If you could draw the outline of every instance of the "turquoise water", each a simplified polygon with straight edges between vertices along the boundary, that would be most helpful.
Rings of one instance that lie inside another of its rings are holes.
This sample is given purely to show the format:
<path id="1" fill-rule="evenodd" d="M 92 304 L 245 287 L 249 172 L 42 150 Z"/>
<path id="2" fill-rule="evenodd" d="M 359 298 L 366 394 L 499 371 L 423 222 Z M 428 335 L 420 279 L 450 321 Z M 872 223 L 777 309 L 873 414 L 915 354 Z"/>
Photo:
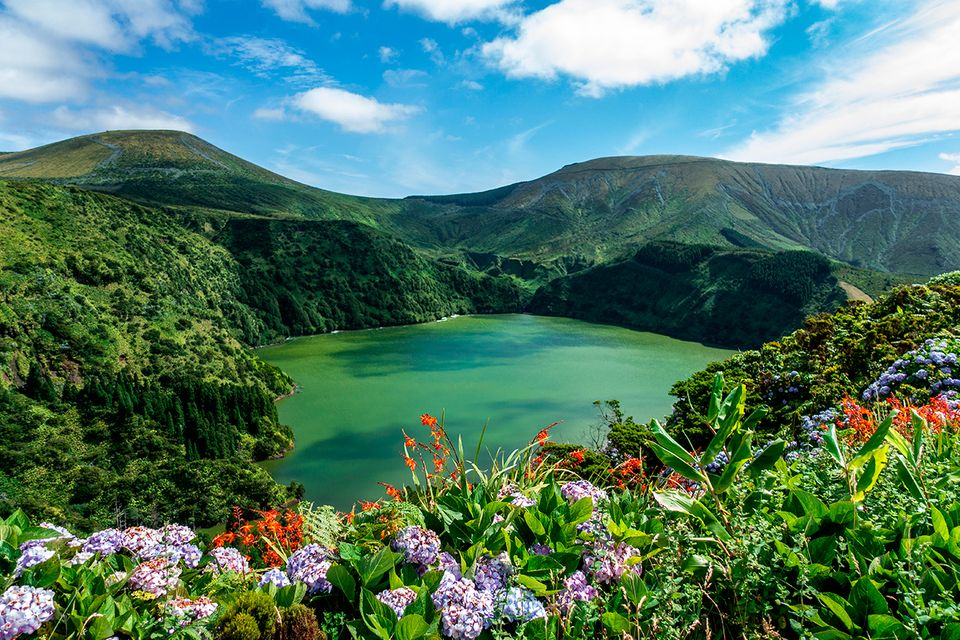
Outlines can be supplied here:
<path id="1" fill-rule="evenodd" d="M 307 499 L 346 509 L 357 500 L 384 497 L 378 480 L 402 486 L 410 477 L 401 459 L 403 430 L 424 440 L 429 431 L 418 423 L 420 413 L 445 414 L 447 430 L 455 440 L 458 434 L 472 453 L 485 422 L 484 447 L 512 449 L 527 444 L 541 428 L 560 420 L 552 432 L 554 440 L 588 442 L 598 416 L 593 400 L 619 399 L 625 412 L 641 420 L 668 414 L 673 400 L 668 394 L 671 384 L 731 352 L 648 333 L 566 319 L 525 315 L 465 316 L 431 324 L 325 335 L 299 339 L 259 351 L 262 358 L 291 374 L 302 390 L 279 404 L 280 419 L 294 429 L 297 447 L 283 459 L 264 464 L 279 482 L 299 481 L 305 485 Z"/>

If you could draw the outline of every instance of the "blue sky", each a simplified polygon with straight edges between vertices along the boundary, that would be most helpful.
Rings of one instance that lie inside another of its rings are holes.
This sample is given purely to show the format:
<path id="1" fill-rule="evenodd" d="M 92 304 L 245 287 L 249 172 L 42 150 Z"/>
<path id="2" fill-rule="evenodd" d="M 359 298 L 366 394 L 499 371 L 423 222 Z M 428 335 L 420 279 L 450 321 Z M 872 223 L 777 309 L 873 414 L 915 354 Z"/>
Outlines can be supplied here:
<path id="1" fill-rule="evenodd" d="M 84 133 L 123 128 L 174 128 L 188 130 L 231 152 L 308 184 L 349 193 L 384 196 L 481 190 L 546 174 L 565 164 L 608 155 L 691 154 L 754 161 L 960 173 L 960 1 L 951 0 L 131 0 L 0 0 L 0 150 L 17 150 Z"/>

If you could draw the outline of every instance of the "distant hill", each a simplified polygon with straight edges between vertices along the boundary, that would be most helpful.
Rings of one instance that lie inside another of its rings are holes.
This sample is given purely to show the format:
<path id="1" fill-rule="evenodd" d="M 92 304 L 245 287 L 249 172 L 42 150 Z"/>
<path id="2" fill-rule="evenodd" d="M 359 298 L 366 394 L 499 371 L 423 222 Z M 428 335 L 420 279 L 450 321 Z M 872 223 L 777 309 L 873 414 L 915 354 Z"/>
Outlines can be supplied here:
<path id="1" fill-rule="evenodd" d="M 686 156 L 610 157 L 569 165 L 545 177 L 478 193 L 437 196 L 413 196 L 400 200 L 365 198 L 339 194 L 297 183 L 226 152 L 190 134 L 173 131 L 118 131 L 84 136 L 0 157 L 0 177 L 37 178 L 102 190 L 156 205 L 195 207 L 279 218 L 352 220 L 390 232 L 401 240 L 438 255 L 484 254 L 533 263 L 561 275 L 570 265 L 587 266 L 625 259 L 649 241 L 707 244 L 720 248 L 781 250 L 812 249 L 838 261 L 873 270 L 928 275 L 960 268 L 960 176 L 903 171 L 863 171 L 745 163 Z"/>
<path id="2" fill-rule="evenodd" d="M 414 236 L 429 238 L 436 243 L 542 261 L 560 256 L 580 256 L 592 263 L 624 257 L 638 246 L 651 241 L 703 243 L 725 248 L 812 249 L 849 264 L 878 270 L 932 275 L 960 266 L 960 176 L 901 171 L 860 171 L 777 165 L 752 164 L 683 156 L 604 158 L 571 165 L 542 178 L 482 193 L 435 197 L 410 197 L 398 222 Z"/>

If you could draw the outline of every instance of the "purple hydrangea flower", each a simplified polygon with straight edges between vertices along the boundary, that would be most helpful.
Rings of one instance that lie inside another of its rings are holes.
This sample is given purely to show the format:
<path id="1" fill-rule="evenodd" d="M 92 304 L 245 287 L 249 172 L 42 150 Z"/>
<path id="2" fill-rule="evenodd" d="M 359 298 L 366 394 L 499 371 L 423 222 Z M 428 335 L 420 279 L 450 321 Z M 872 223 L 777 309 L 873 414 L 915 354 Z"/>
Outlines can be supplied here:
<path id="1" fill-rule="evenodd" d="M 438 590 L 433 594 L 434 603 L 441 608 L 441 619 L 443 634 L 459 640 L 473 640 L 492 622 L 495 608 L 492 593 L 477 589 L 472 581 L 464 579 L 457 579 L 450 573 L 444 575 Z"/>
<path id="2" fill-rule="evenodd" d="M 512 569 L 507 554 L 504 553 L 495 558 L 488 556 L 483 556 L 478 559 L 474 574 L 474 580 L 476 588 L 480 590 L 493 592 L 501 589 L 505 586 L 507 578 L 512 574 Z"/>
<path id="3" fill-rule="evenodd" d="M 150 557 L 153 549 L 161 544 L 163 536 L 162 532 L 158 530 L 142 526 L 128 527 L 123 532 L 123 546 L 136 556 L 141 557 Z"/>
<path id="4" fill-rule="evenodd" d="M 531 591 L 517 587 L 512 587 L 498 593 L 498 605 L 501 609 L 503 614 L 508 620 L 518 622 L 526 622 L 538 618 L 546 618 L 546 612 L 544 606 Z"/>
<path id="5" fill-rule="evenodd" d="M 312 594 L 320 592 L 329 593 L 332 589 L 332 584 L 326 580 L 326 574 L 332 564 L 329 552 L 320 545 L 314 543 L 304 546 L 289 557 L 287 568 L 287 574 L 292 581 L 304 583 L 308 588 L 308 592 Z"/>
<path id="6" fill-rule="evenodd" d="M 176 598 L 166 603 L 164 608 L 167 615 L 174 619 L 176 626 L 181 627 L 186 627 L 192 623 L 209 617 L 216 612 L 219 605 L 206 596 L 202 596 L 195 599 L 191 599 L 186 597 Z"/>
<path id="7" fill-rule="evenodd" d="M 12 586 L 0 596 L 0 640 L 11 640 L 20 636 L 34 633 L 46 622 L 53 618 L 55 611 L 53 591 L 26 586 Z"/>
<path id="8" fill-rule="evenodd" d="M 49 539 L 39 539 L 27 541 L 20 545 L 20 550 L 21 554 L 16 563 L 15 576 L 21 576 L 24 570 L 40 564 L 50 559 L 55 555 L 55 551 L 45 546 Z"/>
<path id="9" fill-rule="evenodd" d="M 186 545 L 195 539 L 196 535 L 194 531 L 188 527 L 177 524 L 169 524 L 161 529 L 162 541 L 166 544 L 176 546 L 181 546 Z"/>
<path id="10" fill-rule="evenodd" d="M 600 502 L 608 499 L 606 492 L 585 480 L 578 480 L 578 481 L 566 483 L 561 489 L 562 496 L 569 502 L 573 503 L 585 497 L 591 497 L 595 506 Z"/>
<path id="11" fill-rule="evenodd" d="M 249 565 L 245 557 L 237 549 L 230 547 L 220 547 L 210 550 L 209 555 L 213 558 L 213 562 L 207 565 L 207 571 L 211 571 L 218 574 L 226 572 L 232 572 L 244 574 L 250 571 Z"/>
<path id="12" fill-rule="evenodd" d="M 561 611 L 568 613 L 575 603 L 580 601 L 587 602 L 594 600 L 599 596 L 597 589 L 592 586 L 587 582 L 586 575 L 581 571 L 577 571 L 564 580 L 564 589 L 557 595 L 557 604 Z"/>
<path id="13" fill-rule="evenodd" d="M 440 549 L 440 540 L 436 533 L 427 529 L 417 526 L 412 526 L 402 529 L 397 535 L 392 546 L 395 551 L 403 552 L 406 562 L 427 565 L 433 564 L 437 559 Z"/>
<path id="14" fill-rule="evenodd" d="M 638 550 L 628 544 L 622 542 L 614 544 L 603 544 L 597 545 L 584 555 L 585 564 L 596 581 L 603 584 L 613 584 L 619 581 L 622 576 L 629 571 L 639 574 L 641 570 L 639 563 L 628 564 L 628 560 L 638 555 Z"/>
<path id="15" fill-rule="evenodd" d="M 449 552 L 441 552 L 438 557 L 437 564 L 437 570 L 444 572 L 451 572 L 458 578 L 462 578 L 460 563 Z"/>
<path id="16" fill-rule="evenodd" d="M 158 558 L 153 560 L 149 560 L 138 565 L 131 574 L 128 583 L 132 589 L 142 591 L 157 597 L 161 597 L 173 590 L 178 586 L 181 569 L 167 558 Z"/>
<path id="17" fill-rule="evenodd" d="M 402 587 L 395 589 L 382 591 L 376 596 L 379 601 L 388 606 L 395 612 L 397 618 L 401 618 L 407 606 L 416 600 L 417 595 L 415 591 L 407 587 Z"/>
<path id="18" fill-rule="evenodd" d="M 98 554 L 105 556 L 113 554 L 123 548 L 124 540 L 123 533 L 116 529 L 105 529 L 91 535 L 84 543 L 82 547 L 82 552 Z"/>
<path id="19" fill-rule="evenodd" d="M 259 581 L 258 586 L 262 588 L 268 584 L 272 584 L 278 588 L 282 588 L 290 585 L 291 583 L 290 579 L 284 571 L 278 568 L 272 568 L 264 573 Z"/>
<path id="20" fill-rule="evenodd" d="M 552 554 L 552 549 L 547 545 L 539 543 L 532 543 L 528 548 L 528 553 L 532 555 L 548 556 Z"/>
<path id="21" fill-rule="evenodd" d="M 41 528 L 56 531 L 59 535 L 47 538 L 48 541 L 61 540 L 67 541 L 68 546 L 77 547 L 81 544 L 80 540 L 65 528 L 48 522 L 43 522 L 38 525 Z"/>
<path id="22" fill-rule="evenodd" d="M 157 548 L 159 556 L 167 557 L 174 562 L 181 562 L 187 567 L 193 569 L 197 568 L 202 557 L 202 552 L 196 545 L 190 544 L 183 544 L 179 545 L 163 545 Z"/>

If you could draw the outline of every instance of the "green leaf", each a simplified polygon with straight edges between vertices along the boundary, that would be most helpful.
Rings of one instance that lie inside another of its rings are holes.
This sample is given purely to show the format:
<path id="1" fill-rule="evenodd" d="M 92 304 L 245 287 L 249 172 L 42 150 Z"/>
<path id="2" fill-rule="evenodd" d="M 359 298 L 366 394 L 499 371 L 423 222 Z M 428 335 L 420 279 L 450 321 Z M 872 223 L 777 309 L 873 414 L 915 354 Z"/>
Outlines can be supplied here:
<path id="1" fill-rule="evenodd" d="M 655 419 L 650 425 L 650 429 L 661 448 L 666 450 L 674 456 L 684 462 L 688 467 L 696 467 L 696 460 L 678 443 L 667 432 Z"/>
<path id="2" fill-rule="evenodd" d="M 655 499 L 661 507 L 669 511 L 685 514 L 700 520 L 705 527 L 722 540 L 728 540 L 732 538 L 713 513 L 697 500 L 684 493 L 677 491 L 654 493 Z"/>
<path id="3" fill-rule="evenodd" d="M 853 630 L 854 624 L 844 605 L 850 606 L 844 600 L 835 594 L 817 593 L 817 597 L 845 627 L 849 631 Z"/>
<path id="4" fill-rule="evenodd" d="M 835 424 L 831 424 L 823 437 L 824 443 L 824 448 L 833 459 L 842 467 L 846 467 L 846 462 L 841 450 L 837 436 Z"/>
<path id="5" fill-rule="evenodd" d="M 607 612 L 602 615 L 601 619 L 603 624 L 606 629 L 617 636 L 621 636 L 629 631 L 631 627 L 629 620 L 621 614 L 614 612 Z"/>
<path id="6" fill-rule="evenodd" d="M 91 637 L 95 640 L 104 640 L 114 635 L 114 630 L 111 618 L 101 615 L 94 618 L 87 626 L 87 635 Z"/>
<path id="7" fill-rule="evenodd" d="M 944 541 L 950 540 L 950 531 L 943 513 L 935 507 L 931 506 L 931 510 L 932 522 L 935 534 Z"/>
<path id="8" fill-rule="evenodd" d="M 677 456 L 665 448 L 655 443 L 649 443 L 648 446 L 663 464 L 671 468 L 682 476 L 695 482 L 703 482 L 704 479 L 701 473 L 694 468 L 695 463 L 689 454 L 685 454 L 686 458 L 690 460 L 690 464 L 683 458 Z"/>
<path id="9" fill-rule="evenodd" d="M 893 616 L 885 614 L 872 614 L 868 616 L 867 627 L 870 633 L 869 637 L 873 640 L 897 640 L 909 637 L 908 632 L 904 625 Z M 941 634 L 941 640 L 946 640 L 950 637 L 946 634 Z"/>
<path id="10" fill-rule="evenodd" d="M 857 482 L 856 492 L 852 499 L 855 502 L 862 501 L 867 493 L 872 490 L 878 480 L 883 469 L 886 465 L 889 450 L 888 446 L 885 445 L 871 452 L 870 457 L 860 477 Z"/>
<path id="11" fill-rule="evenodd" d="M 752 454 L 752 434 L 744 434 L 740 439 L 739 446 L 725 467 L 721 476 L 714 484 L 714 488 L 717 493 L 723 493 L 730 487 L 743 466 L 751 460 Z"/>
<path id="12" fill-rule="evenodd" d="M 754 459 L 749 464 L 748 471 L 751 476 L 755 477 L 774 466 L 778 460 L 780 460 L 786 447 L 786 442 L 782 440 L 776 440 L 768 446 Z"/>
<path id="13" fill-rule="evenodd" d="M 902 456 L 898 455 L 894 457 L 893 466 L 898 478 L 903 486 L 904 486 L 913 498 L 919 501 L 925 501 L 925 497 L 922 489 Z"/>
<path id="14" fill-rule="evenodd" d="M 712 424 L 718 417 L 724 384 L 723 372 L 718 372 L 714 377 L 712 389 L 708 407 L 707 421 Z"/>
<path id="15" fill-rule="evenodd" d="M 418 640 L 424 637 L 429 629 L 429 626 L 422 616 L 415 614 L 404 615 L 397 625 L 395 630 L 396 640 Z"/>
<path id="16" fill-rule="evenodd" d="M 589 496 L 580 499 L 571 505 L 569 511 L 569 523 L 576 525 L 586 521 L 592 516 L 594 508 L 593 499 Z M 543 535 L 545 532 L 541 523 L 541 532 L 534 531 L 532 526 L 531 529 L 536 535 Z M 525 515 L 531 513 L 526 510 Z"/>
<path id="17" fill-rule="evenodd" d="M 769 408 L 765 406 L 761 406 L 752 411 L 751 413 L 742 423 L 740 428 L 743 430 L 754 430 L 760 422 L 769 412 Z"/>
<path id="18" fill-rule="evenodd" d="M 394 567 L 399 556 L 387 547 L 383 547 L 380 551 L 371 556 L 366 556 L 357 562 L 357 568 L 362 586 L 368 588 L 372 585 L 392 568 Z"/>
<path id="19" fill-rule="evenodd" d="M 546 594 L 548 590 L 546 584 L 530 576 L 522 574 L 518 574 L 517 577 L 517 581 L 523 586 L 527 588 L 536 595 L 541 596 Z"/>
<path id="20" fill-rule="evenodd" d="M 343 593 L 350 602 L 356 604 L 356 592 L 357 584 L 352 574 L 344 567 L 335 563 L 328 569 L 326 579 Z"/>
<path id="21" fill-rule="evenodd" d="M 873 583 L 870 578 L 865 576 L 859 579 L 851 588 L 850 599 L 851 610 L 855 611 L 860 619 L 865 619 L 865 616 L 873 614 L 887 614 L 890 610 L 887 603 L 882 595 Z"/>
<path id="22" fill-rule="evenodd" d="M 896 412 L 892 412 L 877 428 L 874 433 L 860 449 L 848 465 L 848 469 L 855 470 L 868 463 L 869 459 L 877 452 L 884 443 L 891 428 L 894 416 Z"/>

